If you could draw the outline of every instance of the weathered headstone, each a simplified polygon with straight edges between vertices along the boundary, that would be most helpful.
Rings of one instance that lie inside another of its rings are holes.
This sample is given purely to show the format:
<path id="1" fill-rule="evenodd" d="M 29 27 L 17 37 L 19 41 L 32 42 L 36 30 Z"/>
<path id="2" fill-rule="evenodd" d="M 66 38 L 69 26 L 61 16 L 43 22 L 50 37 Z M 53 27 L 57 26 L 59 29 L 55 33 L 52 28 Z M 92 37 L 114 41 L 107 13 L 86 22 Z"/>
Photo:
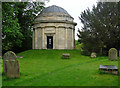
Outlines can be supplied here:
<path id="1" fill-rule="evenodd" d="M 111 48 L 109 51 L 109 60 L 117 60 L 117 50 L 115 48 Z"/>
<path id="2" fill-rule="evenodd" d="M 18 60 L 5 60 L 5 71 L 6 69 L 5 74 L 7 78 L 19 78 L 20 77 L 19 66 Z"/>
<path id="3" fill-rule="evenodd" d="M 117 75 L 118 73 L 118 69 L 116 65 L 100 65 L 99 70 L 100 72 L 105 73 L 109 73 Z"/>
<path id="4" fill-rule="evenodd" d="M 63 53 L 62 56 L 63 59 L 69 59 L 70 55 L 69 53 Z"/>
<path id="5" fill-rule="evenodd" d="M 3 69 L 4 73 L 5 73 L 5 60 L 16 60 L 16 54 L 14 52 L 10 51 L 9 51 L 5 53 L 3 57 L 3 67 L 4 71 Z"/>
<path id="6" fill-rule="evenodd" d="M 5 61 L 6 60 L 16 60 L 16 54 L 14 52 L 10 51 L 9 51 L 5 53 L 3 57 Z"/>
<path id="7" fill-rule="evenodd" d="M 96 53 L 94 52 L 91 53 L 91 58 L 96 58 Z"/>
<path id="8" fill-rule="evenodd" d="M 10 51 L 9 51 L 5 53 L 3 57 L 3 66 L 4 72 L 7 78 L 19 78 L 20 77 L 19 66 L 18 60 L 16 60 L 16 54 L 14 52 Z"/>

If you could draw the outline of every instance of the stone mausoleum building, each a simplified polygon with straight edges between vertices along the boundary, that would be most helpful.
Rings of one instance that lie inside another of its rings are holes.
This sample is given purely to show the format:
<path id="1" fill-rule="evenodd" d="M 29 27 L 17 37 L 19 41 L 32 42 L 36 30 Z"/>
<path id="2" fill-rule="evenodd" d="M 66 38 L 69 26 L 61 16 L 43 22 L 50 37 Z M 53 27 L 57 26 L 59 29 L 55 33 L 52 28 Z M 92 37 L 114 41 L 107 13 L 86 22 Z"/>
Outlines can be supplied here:
<path id="1" fill-rule="evenodd" d="M 33 49 L 74 49 L 75 43 L 75 26 L 77 25 L 74 21 L 73 23 L 74 18 L 69 15 L 67 11 L 60 7 L 55 5 L 53 5 L 43 9 L 40 13 L 35 19 L 35 20 L 33 24 Z"/>

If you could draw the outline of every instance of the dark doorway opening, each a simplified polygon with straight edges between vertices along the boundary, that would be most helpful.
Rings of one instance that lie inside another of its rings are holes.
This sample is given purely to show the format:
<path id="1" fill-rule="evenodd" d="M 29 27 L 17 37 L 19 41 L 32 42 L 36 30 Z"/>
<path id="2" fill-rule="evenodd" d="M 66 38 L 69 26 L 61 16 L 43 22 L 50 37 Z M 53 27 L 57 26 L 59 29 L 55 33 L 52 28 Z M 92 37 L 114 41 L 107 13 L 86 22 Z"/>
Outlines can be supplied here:
<path id="1" fill-rule="evenodd" d="M 53 36 L 47 36 L 47 49 L 53 49 Z"/>

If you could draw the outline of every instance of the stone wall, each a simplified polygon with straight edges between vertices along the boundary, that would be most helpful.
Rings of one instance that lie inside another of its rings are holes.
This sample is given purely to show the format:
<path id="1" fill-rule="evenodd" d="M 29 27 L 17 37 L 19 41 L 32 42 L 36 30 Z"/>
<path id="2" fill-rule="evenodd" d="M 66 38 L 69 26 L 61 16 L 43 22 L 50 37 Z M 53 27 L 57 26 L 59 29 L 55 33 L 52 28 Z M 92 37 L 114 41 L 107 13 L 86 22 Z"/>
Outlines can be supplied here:
<path id="1" fill-rule="evenodd" d="M 74 32 L 73 32 L 74 30 L 72 25 L 68 24 L 69 25 L 62 23 L 57 24 L 59 23 L 47 23 L 45 24 L 41 24 L 40 23 L 41 27 L 36 26 L 38 27 L 36 27 L 34 32 L 33 33 L 33 42 L 34 40 L 33 45 L 33 49 L 47 49 L 47 36 L 53 36 L 53 49 L 73 49 L 74 47 Z"/>

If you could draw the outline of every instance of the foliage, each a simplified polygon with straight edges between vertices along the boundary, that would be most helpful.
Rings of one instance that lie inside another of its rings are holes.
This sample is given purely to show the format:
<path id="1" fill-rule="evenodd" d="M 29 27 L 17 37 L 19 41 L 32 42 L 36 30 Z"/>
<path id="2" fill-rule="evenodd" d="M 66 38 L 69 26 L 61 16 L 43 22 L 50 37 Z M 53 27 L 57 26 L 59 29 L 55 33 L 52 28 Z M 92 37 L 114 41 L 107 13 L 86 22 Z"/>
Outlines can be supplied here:
<path id="1" fill-rule="evenodd" d="M 16 17 L 14 13 L 18 14 L 18 11 L 15 11 L 16 7 L 14 9 L 11 5 L 13 4 L 11 3 L 2 3 L 2 20 L 3 28 L 2 33 L 7 36 L 6 37 L 4 40 L 3 38 L 2 45 L 3 50 L 7 50 L 13 48 L 13 46 L 17 45 L 21 46 L 22 42 L 21 40 L 23 39 L 23 34 L 21 33 L 20 26 L 18 22 L 18 18 Z"/>
<path id="2" fill-rule="evenodd" d="M 120 45 L 119 47 L 120 41 L 120 31 L 118 27 L 118 3 L 116 2 L 112 3 L 114 2 L 98 2 L 97 5 L 97 7 L 93 6 L 93 8 L 91 12 L 89 8 L 87 9 L 83 12 L 81 14 L 79 18 L 83 24 L 83 26 L 81 30 L 78 30 L 78 34 L 77 34 L 80 40 L 83 44 L 83 49 L 85 53 L 90 54 L 91 52 L 95 52 L 100 54 L 107 53 L 106 51 L 107 51 L 112 47 L 116 47 L 114 48 L 120 49 Z"/>
<path id="3" fill-rule="evenodd" d="M 76 41 L 75 39 L 75 45 L 79 44 L 78 43 L 77 39 Z"/>
<path id="4" fill-rule="evenodd" d="M 81 50 L 82 52 L 82 46 L 83 46 L 81 42 L 79 45 L 78 43 L 75 47 L 75 49 Z"/>
<path id="5" fill-rule="evenodd" d="M 81 55 L 79 51 L 80 50 L 29 50 L 20 53 L 16 55 L 18 56 L 22 56 L 25 58 L 19 58 L 20 72 L 20 79 L 6 79 L 4 75 L 3 74 L 2 81 L 2 85 L 5 86 L 117 86 L 118 84 L 118 77 L 117 75 L 105 74 L 99 74 L 99 70 L 98 69 L 101 64 L 112 65 L 116 65 L 118 68 L 118 61 L 110 61 L 109 62 L 108 57 L 98 57 L 95 59 L 91 59 L 90 57 Z M 70 59 L 61 59 L 62 55 L 62 53 L 70 53 Z"/>
<path id="6" fill-rule="evenodd" d="M 2 5 L 2 19 L 3 27 L 2 34 L 6 36 L 2 43 L 3 51 L 8 50 L 12 50 L 16 52 L 22 50 L 31 49 L 32 42 L 31 44 L 32 38 L 32 24 L 34 19 L 37 13 L 38 14 L 44 6 L 44 3 L 40 2 L 3 2 Z"/>
<path id="7" fill-rule="evenodd" d="M 31 31 L 32 27 L 32 24 L 37 13 L 38 14 L 40 12 L 43 7 L 44 3 L 39 3 L 41 2 L 38 3 L 35 2 L 31 3 L 27 3 L 25 8 L 24 6 L 21 10 L 21 7 L 24 5 L 21 4 L 17 5 L 19 8 L 19 13 L 18 17 L 22 32 L 23 36 L 24 34 L 24 39 L 22 45 L 24 47 L 23 50 L 31 49 L 32 47 L 32 29 Z"/>

